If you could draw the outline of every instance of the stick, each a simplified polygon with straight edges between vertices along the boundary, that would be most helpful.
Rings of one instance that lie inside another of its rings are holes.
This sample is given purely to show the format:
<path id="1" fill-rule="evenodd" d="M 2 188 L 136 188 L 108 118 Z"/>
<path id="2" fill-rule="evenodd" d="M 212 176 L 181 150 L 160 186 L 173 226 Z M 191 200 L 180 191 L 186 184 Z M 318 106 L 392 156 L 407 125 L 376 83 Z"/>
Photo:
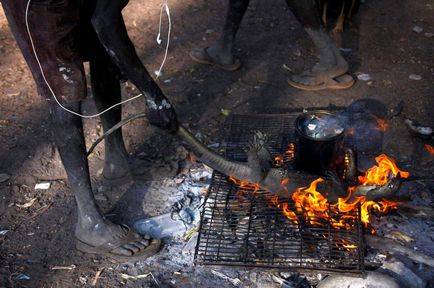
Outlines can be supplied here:
<path id="1" fill-rule="evenodd" d="M 400 244 L 394 240 L 377 236 L 369 235 L 365 235 L 366 244 L 372 248 L 378 249 L 384 251 L 399 253 L 404 255 L 416 262 L 422 263 L 432 267 L 434 267 L 434 258 L 428 256 L 412 249 L 407 247 Z"/>
<path id="2" fill-rule="evenodd" d="M 146 116 L 144 112 L 140 112 L 132 115 L 119 122 L 107 131 L 92 144 L 87 153 L 87 158 L 91 154 L 97 145 L 104 139 L 116 130 L 120 128 L 131 121 L 132 121 L 136 119 L 142 118 Z"/>
<path id="3" fill-rule="evenodd" d="M 96 272 L 95 276 L 91 284 L 91 287 L 95 287 L 96 286 L 101 274 L 102 274 L 103 270 L 104 272 L 105 267 L 102 268 Z"/>

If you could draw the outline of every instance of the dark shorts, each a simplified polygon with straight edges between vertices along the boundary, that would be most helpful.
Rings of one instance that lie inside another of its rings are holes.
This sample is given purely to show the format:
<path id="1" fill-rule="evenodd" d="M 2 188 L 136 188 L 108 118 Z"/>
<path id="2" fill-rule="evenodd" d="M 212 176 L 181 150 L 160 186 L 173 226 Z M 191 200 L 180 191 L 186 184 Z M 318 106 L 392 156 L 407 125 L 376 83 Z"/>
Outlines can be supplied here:
<path id="1" fill-rule="evenodd" d="M 39 94 L 48 99 L 52 99 L 52 95 L 43 77 L 44 76 L 60 102 L 75 102 L 83 99 L 86 94 L 86 83 L 83 62 L 90 59 L 92 53 L 97 53 L 104 50 L 99 42 L 91 24 L 91 19 L 95 6 L 95 0 L 32 0 L 28 12 L 28 24 L 38 58 L 42 66 L 44 74 L 42 74 L 32 48 L 25 21 L 25 13 L 28 0 L 2 0 L 2 5 L 13 33 L 36 82 Z"/>

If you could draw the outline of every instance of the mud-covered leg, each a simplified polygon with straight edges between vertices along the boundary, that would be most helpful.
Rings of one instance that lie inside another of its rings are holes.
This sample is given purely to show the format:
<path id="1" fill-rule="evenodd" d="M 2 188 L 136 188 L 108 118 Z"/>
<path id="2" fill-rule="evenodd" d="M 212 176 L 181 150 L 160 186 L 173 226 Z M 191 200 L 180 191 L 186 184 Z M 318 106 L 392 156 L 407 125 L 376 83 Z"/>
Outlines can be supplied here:
<path id="1" fill-rule="evenodd" d="M 190 54 L 193 60 L 203 64 L 208 64 L 215 65 L 226 70 L 237 70 L 240 66 L 239 60 L 234 58 L 233 51 L 233 46 L 237 32 L 240 26 L 241 22 L 249 4 L 250 0 L 230 0 L 229 3 L 223 31 L 217 41 L 207 48 L 194 49 Z"/>
<path id="2" fill-rule="evenodd" d="M 75 234 L 80 244 L 89 247 L 97 247 L 111 243 L 117 242 L 125 236 L 127 232 L 124 227 L 112 223 L 104 219 L 97 206 L 93 195 L 90 182 L 88 166 L 84 141 L 82 123 L 80 118 L 65 111 L 56 104 L 54 102 L 51 106 L 51 114 L 54 130 L 55 141 L 61 158 L 66 171 L 71 189 L 74 193 L 77 204 L 78 211 L 77 215 L 78 219 L 75 231 Z M 106 249 L 93 252 L 107 252 L 107 248 L 110 249 L 113 255 L 120 255 L 129 256 L 139 252 L 149 245 L 149 240 L 137 238 L 136 240 L 125 244 L 111 247 L 105 247 Z M 80 102 L 64 104 L 69 110 L 80 112 Z"/>
<path id="3" fill-rule="evenodd" d="M 354 81 L 351 76 L 341 79 L 345 85 L 340 85 L 338 76 L 345 74 L 349 67 L 347 62 L 342 56 L 330 37 L 320 23 L 320 18 L 316 4 L 314 0 L 299 1 L 293 0 L 287 0 L 288 5 L 292 10 L 294 14 L 304 27 L 317 49 L 319 56 L 319 62 L 311 69 L 304 72 L 300 75 L 294 75 L 291 79 L 290 84 L 297 88 L 308 90 L 319 90 L 328 88 L 337 89 L 341 89 L 350 87 Z"/>
<path id="4" fill-rule="evenodd" d="M 119 80 L 118 80 L 108 57 L 104 57 L 105 51 L 101 51 L 102 55 L 91 59 L 90 63 L 90 67 L 92 90 L 97 108 L 99 112 L 103 111 L 121 101 L 121 92 Z M 118 129 L 105 138 L 105 159 L 103 173 L 104 178 L 111 180 L 125 178 L 129 176 L 128 155 L 124 143 L 121 129 Z M 104 133 L 116 124 L 121 121 L 121 105 L 111 109 L 100 116 L 101 121 Z"/>
<path id="5" fill-rule="evenodd" d="M 104 180 L 108 180 L 108 184 L 116 185 L 128 182 L 132 177 L 142 175 L 146 173 L 149 167 L 149 163 L 129 155 L 126 150 L 121 129 L 117 129 L 105 138 L 105 157 L 103 173 Z M 98 56 L 92 56 L 90 63 L 90 68 L 92 89 L 96 105 L 99 112 L 104 111 L 121 101 L 121 91 L 119 79 L 119 73 L 116 67 L 112 64 L 110 59 L 104 49 L 98 49 Z M 117 106 L 100 115 L 100 117 L 104 132 L 105 132 L 121 121 L 121 106 Z"/>

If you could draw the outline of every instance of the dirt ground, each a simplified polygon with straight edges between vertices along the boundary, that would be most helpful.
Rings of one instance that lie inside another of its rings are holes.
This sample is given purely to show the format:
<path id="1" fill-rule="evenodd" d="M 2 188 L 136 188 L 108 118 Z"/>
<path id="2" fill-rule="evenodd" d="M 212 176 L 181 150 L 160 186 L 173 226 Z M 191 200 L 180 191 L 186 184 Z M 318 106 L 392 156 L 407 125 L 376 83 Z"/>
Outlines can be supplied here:
<path id="1" fill-rule="evenodd" d="M 158 83 L 175 106 L 181 122 L 195 132 L 199 132 L 207 144 L 219 141 L 219 132 L 226 114 L 278 113 L 306 107 L 347 106 L 355 100 L 369 98 L 378 100 L 390 107 L 404 101 L 404 115 L 434 127 L 434 61 L 434 2 L 430 0 L 416 1 L 402 0 L 366 1 L 344 33 L 343 52 L 354 75 L 367 74 L 372 78 L 368 81 L 359 80 L 351 89 L 340 91 L 306 92 L 289 87 L 286 82 L 292 71 L 299 72 L 312 66 L 317 59 L 313 45 L 283 1 L 273 0 L 266 1 L 252 0 L 236 41 L 236 53 L 243 65 L 239 71 L 227 72 L 194 63 L 187 55 L 192 47 L 209 45 L 219 34 L 225 15 L 225 6 L 218 1 L 169 1 L 173 26 L 168 58 Z M 121 271 L 151 271 L 163 287 L 213 287 L 222 283 L 222 278 L 206 274 L 207 268 L 174 266 L 170 269 L 152 260 L 143 264 L 118 265 L 105 258 L 85 255 L 76 251 L 73 231 L 76 217 L 75 201 L 69 190 L 62 166 L 53 143 L 47 106 L 37 95 L 33 80 L 12 36 L 3 13 L 0 8 L 0 173 L 11 177 L 0 183 L 0 230 L 8 230 L 7 235 L 0 235 L 0 286 L 65 287 L 90 286 L 96 272 L 105 267 L 97 284 L 102 287 L 148 287 L 156 284 L 148 278 L 134 282 L 123 281 L 119 276 Z M 164 47 L 155 44 L 161 1 L 145 1 L 131 0 L 124 13 L 130 35 L 144 64 L 151 71 L 157 70 L 164 56 Z M 150 126 L 145 119 L 124 126 L 125 138 L 130 153 L 149 159 L 152 166 L 164 167 L 177 160 L 180 141 Z M 128 188 L 122 187 L 117 191 L 104 191 L 99 178 L 103 155 L 101 144 L 91 159 L 91 173 L 97 199 L 105 212 L 114 211 L 121 196 L 115 194 L 125 192 Z M 397 122 L 393 140 L 389 141 L 389 154 L 399 161 L 413 164 L 413 146 L 398 138 L 407 131 L 399 128 L 402 122 Z M 98 119 L 85 120 L 86 139 L 89 146 L 102 132 Z M 168 212 L 168 208 L 152 196 L 144 210 L 150 217 Z M 125 105 L 125 115 L 140 111 L 141 99 Z M 168 275 L 180 271 L 190 271 L 175 284 L 168 281 Z M 138 92 L 131 84 L 126 83 L 123 90 L 126 98 Z M 34 190 L 34 184 L 47 181 L 52 184 L 48 190 Z M 244 287 L 278 287 L 246 280 Z M 95 111 L 90 94 L 85 104 L 85 114 Z M 158 174 L 172 178 L 174 173 L 168 170 Z M 17 278 L 20 274 L 29 276 L 30 280 L 22 281 Z M 52 270 L 56 266 L 73 267 L 66 270 Z M 411 74 L 419 75 L 420 80 L 413 80 Z M 414 31 L 416 26 L 423 28 L 421 32 Z M 118 217 L 132 218 L 125 214 Z M 171 255 L 164 251 L 166 259 Z M 209 275 L 201 280 L 201 275 Z M 223 285 L 233 285 L 226 281 Z"/>

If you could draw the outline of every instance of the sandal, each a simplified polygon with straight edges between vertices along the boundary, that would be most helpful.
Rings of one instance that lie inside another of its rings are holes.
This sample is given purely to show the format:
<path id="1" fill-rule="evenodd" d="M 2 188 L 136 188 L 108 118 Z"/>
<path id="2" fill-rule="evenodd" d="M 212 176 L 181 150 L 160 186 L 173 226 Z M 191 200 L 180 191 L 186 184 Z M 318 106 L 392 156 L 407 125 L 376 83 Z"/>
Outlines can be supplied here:
<path id="1" fill-rule="evenodd" d="M 132 230 L 126 225 L 121 225 L 125 233 L 119 238 L 110 240 L 98 246 L 93 246 L 82 241 L 78 239 L 76 243 L 76 248 L 80 251 L 87 253 L 104 255 L 115 260 L 119 262 L 126 262 L 134 260 L 145 259 L 154 255 L 160 250 L 161 246 L 161 240 L 155 239 L 150 239 L 148 240 L 136 233 Z M 128 256 L 114 252 L 117 248 L 122 247 L 125 249 L 124 245 L 128 244 L 132 245 L 136 242 L 143 240 L 149 241 L 149 245 L 142 250 L 135 253 L 136 252 L 131 251 L 133 255 Z"/>
<path id="2" fill-rule="evenodd" d="M 206 64 L 214 66 L 222 69 L 228 71 L 233 71 L 237 70 L 241 67 L 241 63 L 239 59 L 235 59 L 235 62 L 231 64 L 221 64 L 217 62 L 208 54 L 207 49 L 208 48 L 197 48 L 192 50 L 189 54 L 192 59 L 193 60 L 201 64 Z"/>

